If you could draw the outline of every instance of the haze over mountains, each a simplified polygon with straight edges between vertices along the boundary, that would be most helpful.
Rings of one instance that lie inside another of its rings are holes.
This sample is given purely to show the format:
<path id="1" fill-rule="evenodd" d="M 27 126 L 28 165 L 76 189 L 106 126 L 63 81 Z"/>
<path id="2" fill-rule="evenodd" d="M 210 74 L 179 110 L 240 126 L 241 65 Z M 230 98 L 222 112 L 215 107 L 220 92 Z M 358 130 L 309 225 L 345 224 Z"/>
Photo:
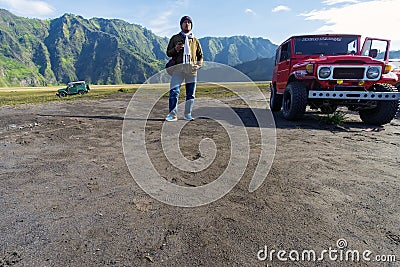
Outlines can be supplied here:
<path id="1" fill-rule="evenodd" d="M 169 39 L 155 35 L 149 30 L 139 25 L 129 23 L 122 20 L 97 18 L 87 19 L 76 15 L 66 14 L 59 18 L 48 20 L 30 19 L 16 16 L 4 9 L 0 9 L 0 86 L 40 86 L 53 84 L 66 83 L 73 80 L 85 80 L 94 84 L 141 83 L 163 68 L 168 59 L 165 52 Z M 246 62 L 262 58 L 271 58 L 274 54 L 277 46 L 266 39 L 242 36 L 220 38 L 212 37 L 200 38 L 206 61 L 212 61 L 233 66 Z M 265 75 L 269 75 L 262 80 L 270 79 L 269 69 Z"/>

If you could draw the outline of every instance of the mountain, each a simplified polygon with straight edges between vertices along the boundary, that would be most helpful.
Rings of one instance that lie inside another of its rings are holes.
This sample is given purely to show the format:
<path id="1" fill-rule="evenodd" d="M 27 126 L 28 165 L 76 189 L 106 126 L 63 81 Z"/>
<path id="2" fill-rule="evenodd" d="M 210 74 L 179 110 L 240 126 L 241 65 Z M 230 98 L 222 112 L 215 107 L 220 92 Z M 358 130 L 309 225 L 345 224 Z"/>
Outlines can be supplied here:
<path id="1" fill-rule="evenodd" d="M 72 80 L 85 80 L 90 83 L 97 84 L 140 83 L 163 68 L 168 59 L 165 52 L 169 39 L 157 36 L 147 29 L 139 25 L 129 23 L 122 20 L 96 18 L 88 19 L 71 14 L 66 14 L 59 18 L 49 20 L 29 19 L 16 16 L 4 9 L 0 9 L 0 87 L 9 86 L 38 86 L 52 84 L 65 83 Z M 199 39 L 204 51 L 205 60 L 234 65 L 262 57 L 271 57 L 277 47 L 268 40 L 261 38 L 252 38 L 244 36 L 235 36 L 222 38 L 208 37 Z"/>
<path id="2" fill-rule="evenodd" d="M 42 40 L 47 36 L 48 32 L 49 22 L 31 19 L 27 19 L 15 16 L 7 11 L 0 9 L 0 86 L 15 85 L 34 85 L 46 83 L 46 79 L 50 83 L 54 83 L 56 79 L 50 67 L 46 64 L 49 60 L 49 55 L 45 48 Z"/>
<path id="3" fill-rule="evenodd" d="M 267 39 L 259 38 L 252 38 L 245 36 L 234 36 L 232 37 L 207 37 L 199 39 L 203 50 L 205 60 L 215 62 L 226 64 L 232 66 L 236 65 L 259 58 L 264 58 L 273 56 L 277 47 L 278 46 L 272 43 Z"/>
<path id="4" fill-rule="evenodd" d="M 131 24 L 121 20 L 108 20 L 97 18 L 87 20 L 79 16 L 66 14 L 59 18 L 51 20 L 45 20 L 29 19 L 18 17 L 5 10 L 0 10 L 0 86 L 18 85 L 23 86 L 33 86 L 62 83 L 74 80 L 85 80 L 91 83 L 99 84 L 132 83 L 142 82 L 160 70 L 167 59 L 164 51 L 169 39 L 159 37 L 140 25 Z"/>
<path id="5" fill-rule="evenodd" d="M 248 76 L 251 80 L 256 81 L 267 81 L 272 79 L 272 75 L 274 66 L 274 58 L 270 57 L 272 58 L 259 58 L 255 60 L 250 61 L 234 66 L 234 68 L 235 68 Z"/>
<path id="6" fill-rule="evenodd" d="M 50 22 L 49 34 L 44 41 L 50 55 L 50 63 L 58 81 L 66 82 L 71 80 L 82 79 L 98 84 L 131 83 L 145 80 L 158 71 L 162 64 L 167 58 L 164 52 L 168 40 L 157 36 L 148 30 L 138 25 L 130 24 L 121 20 L 108 20 L 97 18 L 86 20 L 81 17 L 67 14 Z"/>
<path id="7" fill-rule="evenodd" d="M 389 53 L 390 58 L 395 59 L 400 59 L 400 50 L 396 51 L 390 51 L 390 55 Z"/>

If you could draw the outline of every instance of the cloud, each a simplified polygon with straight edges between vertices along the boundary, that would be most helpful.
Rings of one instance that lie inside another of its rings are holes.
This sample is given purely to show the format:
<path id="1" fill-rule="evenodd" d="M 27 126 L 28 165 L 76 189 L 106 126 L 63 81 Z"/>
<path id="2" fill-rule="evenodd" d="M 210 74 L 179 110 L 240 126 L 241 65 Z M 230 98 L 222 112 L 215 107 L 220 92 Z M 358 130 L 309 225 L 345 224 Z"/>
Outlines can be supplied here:
<path id="1" fill-rule="evenodd" d="M 359 1 L 357 0 L 326 0 L 322 2 L 323 4 L 328 5 L 333 5 L 347 3 L 359 3 Z"/>
<path id="2" fill-rule="evenodd" d="M 160 13 L 156 12 L 152 15 L 158 19 L 156 20 L 152 20 L 145 26 L 151 29 L 154 34 L 161 36 L 170 36 L 175 33 L 179 28 L 179 21 L 181 17 L 177 17 L 177 13 L 176 10 L 187 10 L 190 5 L 190 0 L 177 0 L 168 3 L 166 8 L 163 9 Z M 147 14 L 146 17 L 147 19 Z"/>
<path id="3" fill-rule="evenodd" d="M 315 33 L 344 33 L 359 34 L 364 36 L 390 39 L 400 46 L 400 36 L 397 32 L 398 25 L 400 25 L 400 17 L 398 13 L 400 9 L 400 5 L 398 0 L 372 0 L 374 1 L 361 2 L 352 4 L 348 4 L 337 7 L 325 8 L 321 10 L 314 10 L 307 13 L 300 14 L 300 16 L 304 16 L 305 20 L 316 21 L 321 21 L 325 24 L 317 29 Z M 324 2 L 332 2 L 335 0 L 328 0 Z"/>
<path id="4" fill-rule="evenodd" d="M 256 14 L 252 9 L 248 8 L 245 10 L 245 13 L 256 15 Z"/>
<path id="5" fill-rule="evenodd" d="M 27 0 L 0 0 L 0 4 L 3 4 L 14 13 L 21 15 L 32 16 L 41 17 L 53 14 L 55 10 L 51 5 L 43 1 Z"/>
<path id="6" fill-rule="evenodd" d="M 174 14 L 172 10 L 170 10 L 162 13 L 157 16 L 157 21 L 151 21 L 149 25 L 149 26 L 154 33 L 161 36 L 166 36 L 171 35 L 171 33 L 179 27 L 179 21 L 177 22 L 172 23 L 171 20 L 172 15 Z"/>
<path id="7" fill-rule="evenodd" d="M 291 10 L 288 6 L 278 5 L 280 6 L 277 6 L 271 11 L 275 13 L 276 12 L 285 11 L 289 11 Z"/>

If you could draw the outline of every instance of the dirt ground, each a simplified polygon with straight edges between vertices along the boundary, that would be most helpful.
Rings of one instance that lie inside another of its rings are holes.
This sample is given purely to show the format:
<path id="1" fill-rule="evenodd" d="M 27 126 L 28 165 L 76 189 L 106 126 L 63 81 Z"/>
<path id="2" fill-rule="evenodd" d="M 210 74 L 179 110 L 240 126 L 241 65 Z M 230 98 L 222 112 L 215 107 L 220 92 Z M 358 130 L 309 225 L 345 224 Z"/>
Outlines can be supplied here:
<path id="1" fill-rule="evenodd" d="M 321 122 L 317 113 L 308 113 L 302 121 L 286 122 L 279 113 L 275 114 L 277 137 L 276 155 L 271 169 L 263 185 L 251 194 L 248 190 L 248 186 L 258 158 L 257 141 L 260 138 L 250 110 L 235 102 L 252 141 L 250 162 L 244 176 L 233 190 L 219 200 L 204 206 L 193 208 L 174 207 L 160 202 L 147 195 L 134 181 L 125 162 L 122 145 L 122 128 L 125 111 L 132 94 L 115 94 L 99 100 L 83 100 L 0 108 L 0 266 L 331 266 L 400 266 L 400 123 L 399 116 L 383 128 L 364 125 L 356 115 L 348 114 L 349 121 L 338 127 Z M 151 135 L 147 136 L 148 153 L 157 169 L 168 180 L 179 185 L 194 186 L 208 183 L 226 167 L 229 154 L 227 134 L 209 119 L 201 118 L 187 124 L 182 132 L 181 141 L 184 155 L 191 160 L 197 157 L 199 141 L 205 137 L 212 138 L 219 149 L 215 161 L 206 171 L 195 174 L 174 170 L 161 152 L 159 134 L 167 108 L 167 99 L 162 99 L 147 126 Z M 324 250 L 346 250 L 337 243 L 347 241 L 347 249 L 371 252 L 369 261 L 361 259 L 356 263 L 338 259 L 332 260 L 326 255 L 319 261 L 296 260 L 296 251 L 315 250 L 318 256 Z M 275 250 L 271 260 L 263 254 L 267 245 L 268 254 Z M 279 249 L 288 252 L 280 259 L 276 256 Z M 378 263 L 376 256 L 386 259 L 386 264 Z"/>

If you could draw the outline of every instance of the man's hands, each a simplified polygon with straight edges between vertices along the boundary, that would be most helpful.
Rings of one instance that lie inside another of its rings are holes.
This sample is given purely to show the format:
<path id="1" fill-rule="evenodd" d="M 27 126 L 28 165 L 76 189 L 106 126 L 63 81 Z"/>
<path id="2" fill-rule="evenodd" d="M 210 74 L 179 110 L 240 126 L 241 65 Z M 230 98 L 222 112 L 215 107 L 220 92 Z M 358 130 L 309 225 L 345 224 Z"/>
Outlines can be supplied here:
<path id="1" fill-rule="evenodd" d="M 195 71 L 199 70 L 202 66 L 201 64 L 196 64 L 194 65 L 193 66 L 193 70 Z"/>
<path id="2" fill-rule="evenodd" d="M 178 42 L 175 47 L 176 52 L 177 52 L 181 51 L 184 47 L 184 44 L 182 42 Z"/>

